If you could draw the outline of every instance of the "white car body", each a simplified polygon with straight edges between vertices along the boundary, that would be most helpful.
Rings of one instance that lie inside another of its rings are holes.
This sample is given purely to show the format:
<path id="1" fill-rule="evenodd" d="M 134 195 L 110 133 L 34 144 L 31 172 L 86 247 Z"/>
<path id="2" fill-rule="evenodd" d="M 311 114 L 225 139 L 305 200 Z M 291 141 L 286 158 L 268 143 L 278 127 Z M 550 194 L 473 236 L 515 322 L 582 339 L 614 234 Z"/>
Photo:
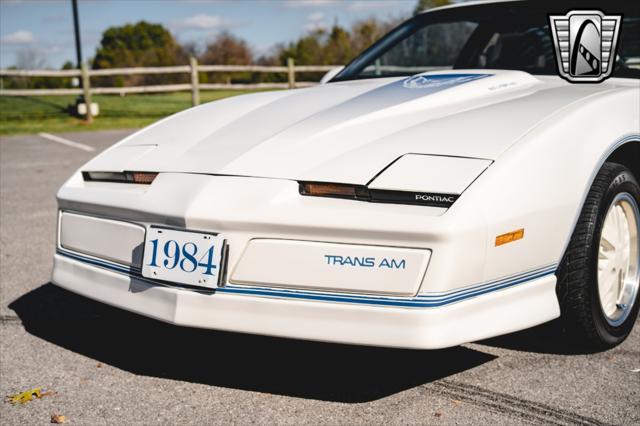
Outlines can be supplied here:
<path id="1" fill-rule="evenodd" d="M 560 316 L 555 275 L 596 172 L 614 151 L 629 144 L 640 144 L 640 88 L 638 80 L 612 78 L 601 84 L 572 85 L 555 76 L 534 76 L 524 72 L 480 69 L 432 72 L 423 75 L 444 75 L 445 85 L 416 83 L 416 76 L 331 83 L 311 88 L 239 96 L 203 105 L 172 116 L 128 137 L 83 166 L 58 192 L 60 215 L 59 235 L 52 282 L 69 290 L 130 311 L 179 325 L 331 342 L 427 349 L 447 347 L 532 327 Z M 142 277 L 142 245 L 151 225 L 223 234 L 228 248 L 226 277 L 214 291 L 196 291 Z M 451 208 L 302 196 L 297 182 L 335 182 L 388 190 L 460 195 Z M 159 173 L 151 185 L 84 181 L 82 171 L 120 172 L 133 170 Z M 405 260 L 404 268 L 369 268 L 328 261 L 326 255 L 363 258 Z M 497 236 L 524 228 L 524 239 L 496 247 Z"/>

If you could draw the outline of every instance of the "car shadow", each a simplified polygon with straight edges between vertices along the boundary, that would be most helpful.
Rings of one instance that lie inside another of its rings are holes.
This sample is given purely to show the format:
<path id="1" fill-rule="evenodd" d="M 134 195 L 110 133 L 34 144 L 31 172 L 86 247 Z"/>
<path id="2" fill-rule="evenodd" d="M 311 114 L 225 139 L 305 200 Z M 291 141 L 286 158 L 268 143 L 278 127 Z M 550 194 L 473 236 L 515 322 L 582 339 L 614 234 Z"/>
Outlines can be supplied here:
<path id="1" fill-rule="evenodd" d="M 560 322 L 556 320 L 525 330 L 476 342 L 477 344 L 482 345 L 518 351 L 545 354 L 568 355 L 580 355 L 591 354 L 597 352 L 587 347 L 581 346 L 580 342 L 573 339 L 566 331 L 562 329 Z"/>
<path id="2" fill-rule="evenodd" d="M 406 350 L 331 344 L 179 327 L 157 321 L 89 300 L 48 283 L 20 297 L 8 306 L 17 313 L 28 333 L 64 348 L 135 374 L 294 397 L 349 403 L 357 403 L 375 400 L 479 366 L 495 358 L 493 355 L 462 347 L 433 351 Z"/>

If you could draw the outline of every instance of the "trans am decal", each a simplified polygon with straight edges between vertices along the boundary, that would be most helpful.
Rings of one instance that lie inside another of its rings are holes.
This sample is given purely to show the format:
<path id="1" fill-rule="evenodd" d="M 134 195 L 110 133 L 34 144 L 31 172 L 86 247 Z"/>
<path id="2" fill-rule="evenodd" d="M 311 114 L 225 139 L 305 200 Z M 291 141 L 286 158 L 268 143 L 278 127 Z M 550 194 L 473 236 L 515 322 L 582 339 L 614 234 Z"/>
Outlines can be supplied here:
<path id="1" fill-rule="evenodd" d="M 379 268 L 396 269 L 406 269 L 406 259 L 383 258 L 378 260 L 374 257 L 348 256 L 328 255 L 324 255 L 328 265 L 350 266 L 371 268 L 375 267 Z"/>

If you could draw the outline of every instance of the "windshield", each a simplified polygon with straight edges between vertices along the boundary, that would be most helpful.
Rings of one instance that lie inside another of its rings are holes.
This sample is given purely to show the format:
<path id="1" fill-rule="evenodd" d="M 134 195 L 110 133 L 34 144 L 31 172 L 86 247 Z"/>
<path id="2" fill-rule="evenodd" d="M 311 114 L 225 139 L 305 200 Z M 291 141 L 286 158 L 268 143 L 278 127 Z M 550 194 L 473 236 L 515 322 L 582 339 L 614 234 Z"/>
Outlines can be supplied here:
<path id="1" fill-rule="evenodd" d="M 466 69 L 494 69 L 519 70 L 534 74 L 557 75 L 552 36 L 550 31 L 548 13 L 565 13 L 573 8 L 562 2 L 509 2 L 449 8 L 419 15 L 402 24 L 350 63 L 333 81 L 412 75 L 433 70 Z M 623 14 L 616 60 L 613 76 L 640 78 L 640 13 L 637 7 L 631 7 L 632 2 L 606 2 L 606 14 Z M 580 8 L 586 8 L 583 1 Z"/>

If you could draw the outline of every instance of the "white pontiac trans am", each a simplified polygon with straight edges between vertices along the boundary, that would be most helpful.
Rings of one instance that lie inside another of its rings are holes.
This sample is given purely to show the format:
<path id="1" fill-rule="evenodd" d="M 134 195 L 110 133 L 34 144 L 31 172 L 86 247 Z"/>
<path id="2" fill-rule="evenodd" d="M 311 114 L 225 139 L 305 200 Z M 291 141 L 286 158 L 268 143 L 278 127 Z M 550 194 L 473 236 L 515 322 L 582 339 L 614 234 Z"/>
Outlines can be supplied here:
<path id="1" fill-rule="evenodd" d="M 508 2 L 464 5 L 431 10 L 405 22 L 319 86 L 297 90 L 264 92 L 209 103 L 171 116 L 124 139 L 83 166 L 60 188 L 58 238 L 52 281 L 59 286 L 113 306 L 178 325 L 341 343 L 427 349 L 447 347 L 525 329 L 560 317 L 578 343 L 601 349 L 616 345 L 628 336 L 638 315 L 640 264 L 640 13 L 629 4 L 607 2 L 605 13 L 623 13 L 612 77 L 602 83 L 571 84 L 558 76 L 548 13 L 567 13 L 568 7 L 558 3 Z"/>

